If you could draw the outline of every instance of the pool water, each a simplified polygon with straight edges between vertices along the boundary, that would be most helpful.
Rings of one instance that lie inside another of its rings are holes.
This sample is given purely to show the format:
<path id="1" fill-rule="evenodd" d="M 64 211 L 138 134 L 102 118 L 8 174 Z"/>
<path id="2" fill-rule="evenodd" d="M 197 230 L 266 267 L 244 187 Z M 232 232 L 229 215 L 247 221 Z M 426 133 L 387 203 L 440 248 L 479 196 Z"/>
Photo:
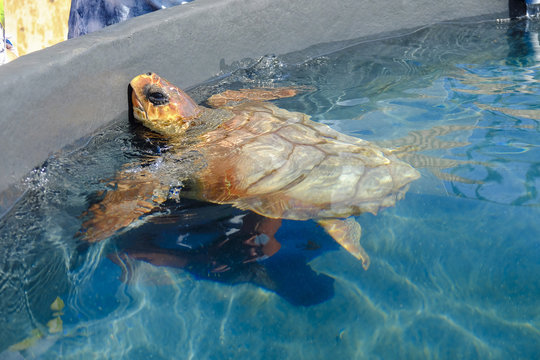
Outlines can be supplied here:
<path id="1" fill-rule="evenodd" d="M 268 56 L 246 68 L 222 76 L 189 91 L 199 101 L 220 90 L 262 86 L 305 85 L 308 90 L 297 97 L 275 101 L 280 107 L 308 114 L 342 132 L 395 148 L 402 146 L 403 157 L 423 173 L 396 207 L 357 217 L 363 228 L 362 244 L 371 257 L 371 267 L 365 272 L 360 262 L 335 243 L 315 222 L 285 221 L 276 236 L 283 246 L 277 254 L 263 261 L 244 264 L 232 252 L 223 256 L 232 269 L 222 273 L 213 272 L 206 264 L 183 268 L 157 266 L 124 256 L 133 244 L 150 243 L 166 251 L 208 249 L 214 241 L 235 231 L 241 210 L 189 201 L 170 202 L 164 215 L 98 244 L 84 245 L 75 235 L 81 227 L 81 216 L 122 166 L 166 150 L 166 144 L 123 118 L 54 156 L 25 179 L 25 195 L 0 221 L 0 357 L 8 359 L 38 358 L 42 359 L 119 358 L 140 359 L 387 359 L 404 358 L 529 359 L 540 357 L 540 162 L 540 57 L 533 50 L 538 43 L 537 24 L 483 22 L 442 23 L 394 37 L 357 43 L 319 57 L 298 61 L 299 55 Z M 58 296 L 65 305 L 60 311 L 49 308 Z"/>

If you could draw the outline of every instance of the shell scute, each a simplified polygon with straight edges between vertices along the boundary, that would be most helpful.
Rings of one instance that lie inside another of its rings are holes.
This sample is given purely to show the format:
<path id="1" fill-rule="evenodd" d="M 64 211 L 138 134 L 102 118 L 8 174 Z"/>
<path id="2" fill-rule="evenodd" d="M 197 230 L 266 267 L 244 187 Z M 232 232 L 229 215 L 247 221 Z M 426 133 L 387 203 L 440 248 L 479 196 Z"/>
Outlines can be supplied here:
<path id="1" fill-rule="evenodd" d="M 296 144 L 309 145 L 320 145 L 326 143 L 328 140 L 321 138 L 319 134 L 313 129 L 303 124 L 294 123 L 292 124 L 288 124 L 284 126 L 279 129 L 278 134 L 284 138 Z"/>
<path id="2" fill-rule="evenodd" d="M 303 182 L 305 178 L 309 176 L 310 172 L 322 162 L 325 157 L 324 153 L 312 147 L 301 145 L 291 145 L 292 149 L 280 166 L 273 169 L 263 178 L 258 181 L 251 184 L 248 189 L 250 194 L 262 194 L 270 192 L 285 191 L 299 182 Z"/>
<path id="3" fill-rule="evenodd" d="M 285 141 L 275 134 L 271 133 L 256 137 L 240 147 L 235 158 L 230 160 L 224 160 L 231 162 L 235 167 L 239 186 L 248 189 L 262 179 L 269 176 L 273 173 L 287 164 L 290 155 L 293 151 L 293 146 L 290 142 Z"/>

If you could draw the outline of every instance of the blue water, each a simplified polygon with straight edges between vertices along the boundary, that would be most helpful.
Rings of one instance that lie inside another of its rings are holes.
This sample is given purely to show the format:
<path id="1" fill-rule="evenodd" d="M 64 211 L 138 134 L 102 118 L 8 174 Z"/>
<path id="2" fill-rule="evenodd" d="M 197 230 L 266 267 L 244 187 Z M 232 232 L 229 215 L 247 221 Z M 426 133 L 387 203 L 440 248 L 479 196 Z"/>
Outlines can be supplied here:
<path id="1" fill-rule="evenodd" d="M 157 267 L 141 260 L 127 259 L 120 266 L 112 260 L 135 244 L 149 241 L 163 249 L 203 248 L 236 227 L 235 219 L 243 213 L 234 209 L 184 201 L 169 204 L 169 222 L 153 221 L 101 243 L 84 246 L 74 236 L 82 223 L 80 217 L 122 165 L 156 153 L 166 145 L 121 119 L 71 149 L 65 149 L 27 177 L 24 196 L 0 222 L 0 320 L 0 358 L 78 359 L 83 358 L 176 359 L 395 359 L 400 358 L 529 359 L 540 358 L 540 123 L 540 73 L 533 43 L 539 36 L 522 23 L 471 22 L 433 25 L 403 36 L 362 42 L 323 56 L 298 62 L 298 54 L 264 58 L 248 67 L 190 90 L 197 100 L 227 88 L 300 84 L 313 88 L 298 97 L 276 101 L 279 106 L 304 113 L 345 133 L 390 146 L 414 145 L 417 149 L 404 157 L 422 171 L 422 178 L 413 183 L 404 200 L 376 215 L 366 214 L 357 217 L 363 228 L 362 244 L 371 257 L 371 267 L 364 272 L 361 263 L 333 242 L 314 222 L 285 221 L 276 236 L 283 248 L 270 259 L 244 266 L 233 255 L 221 260 L 233 265 L 230 271 L 216 275 L 203 265 L 186 268 Z M 46 323 L 57 316 L 63 321 L 62 332 L 49 333 Z M 49 306 L 58 296 L 66 303 L 62 313 L 54 315 Z M 7 349 L 28 338 L 27 345 Z"/>

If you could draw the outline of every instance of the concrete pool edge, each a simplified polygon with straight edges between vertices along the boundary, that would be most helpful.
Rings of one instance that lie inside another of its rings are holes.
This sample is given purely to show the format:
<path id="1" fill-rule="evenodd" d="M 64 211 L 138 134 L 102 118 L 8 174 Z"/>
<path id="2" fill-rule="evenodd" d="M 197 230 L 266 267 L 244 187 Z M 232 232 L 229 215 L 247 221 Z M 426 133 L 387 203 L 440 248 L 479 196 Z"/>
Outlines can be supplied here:
<path id="1" fill-rule="evenodd" d="M 189 87 L 204 81 L 220 72 L 223 67 L 246 58 L 256 58 L 269 53 L 285 54 L 308 48 L 316 48 L 317 44 L 351 40 L 378 34 L 414 28 L 436 22 L 506 12 L 509 2 L 500 0 L 438 2 L 425 1 L 407 2 L 371 2 L 348 0 L 329 6 L 329 2 L 271 0 L 197 0 L 192 3 L 145 15 L 80 38 L 71 40 L 20 58 L 9 64 L 0 67 L 0 125 L 3 131 L 0 135 L 0 194 L 19 181 L 35 167 L 44 162 L 50 154 L 93 132 L 126 111 L 126 85 L 133 76 L 151 70 L 161 74 L 180 86 Z M 0 201 L 0 216 L 17 195 L 4 196 L 8 200 Z"/>

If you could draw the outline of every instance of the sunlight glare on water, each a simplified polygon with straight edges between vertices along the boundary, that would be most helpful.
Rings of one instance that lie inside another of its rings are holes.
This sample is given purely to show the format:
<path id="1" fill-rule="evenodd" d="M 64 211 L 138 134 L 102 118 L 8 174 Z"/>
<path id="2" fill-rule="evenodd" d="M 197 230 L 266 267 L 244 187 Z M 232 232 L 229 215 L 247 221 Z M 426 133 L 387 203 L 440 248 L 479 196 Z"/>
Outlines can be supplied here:
<path id="1" fill-rule="evenodd" d="M 177 214 L 177 222 L 155 221 L 101 243 L 84 246 L 74 236 L 81 226 L 81 216 L 122 166 L 159 153 L 168 145 L 120 119 L 97 133 L 80 150 L 60 153 L 27 177 L 25 195 L 0 222 L 1 243 L 0 297 L 0 357 L 55 359 L 103 358 L 118 359 L 338 359 L 405 358 L 480 359 L 537 358 L 540 353 L 540 222 L 540 104 L 540 78 L 530 25 L 522 23 L 469 22 L 433 25 L 405 36 L 358 43 L 336 52 L 301 62 L 292 62 L 290 56 L 266 57 L 249 67 L 190 90 L 197 102 L 225 89 L 301 85 L 309 89 L 297 97 L 274 101 L 278 106 L 303 113 L 342 132 L 387 146 L 423 173 L 412 185 L 404 200 L 376 215 L 364 214 L 357 218 L 363 227 L 362 244 L 371 257 L 371 267 L 365 272 L 360 262 L 337 245 L 315 222 L 285 221 L 276 236 L 283 248 L 267 260 L 217 275 L 196 267 L 181 269 L 154 266 L 144 261 L 122 258 L 124 245 L 152 239 L 165 248 L 199 247 L 224 233 L 232 234 L 242 212 L 226 207 L 180 203 L 171 205 L 170 214 Z M 63 320 L 62 332 L 51 334 L 45 324 L 57 316 Z M 50 307 L 57 295 L 66 303 L 62 313 L 54 315 Z"/>

